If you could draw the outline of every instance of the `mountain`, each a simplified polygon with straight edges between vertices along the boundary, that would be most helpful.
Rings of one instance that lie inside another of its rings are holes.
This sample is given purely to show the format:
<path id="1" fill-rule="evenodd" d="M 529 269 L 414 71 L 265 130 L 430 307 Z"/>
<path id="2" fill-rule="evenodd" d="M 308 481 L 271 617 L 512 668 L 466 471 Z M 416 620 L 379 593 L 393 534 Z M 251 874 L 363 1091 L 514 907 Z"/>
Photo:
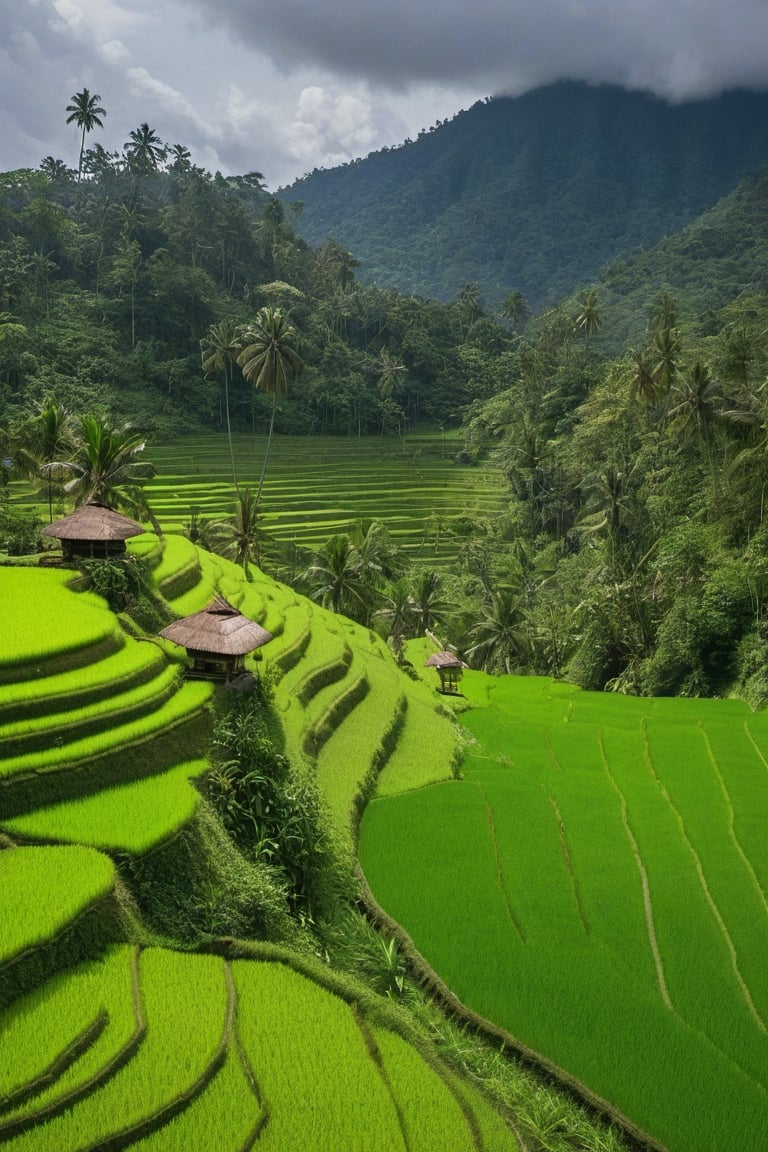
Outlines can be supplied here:
<path id="1" fill-rule="evenodd" d="M 388 287 L 445 300 L 454 298 L 465 283 L 477 281 L 488 305 L 496 304 L 511 290 L 521 290 L 535 309 L 552 305 L 575 288 L 591 280 L 600 267 L 633 249 L 650 247 L 666 235 L 677 232 L 731 191 L 743 176 L 768 165 L 768 94 L 734 90 L 712 100 L 673 105 L 652 96 L 613 87 L 561 82 L 518 97 L 488 99 L 396 148 L 385 149 L 342 167 L 312 172 L 280 192 L 281 199 L 304 203 L 298 230 L 313 245 L 332 237 L 361 260 L 360 278 Z"/>

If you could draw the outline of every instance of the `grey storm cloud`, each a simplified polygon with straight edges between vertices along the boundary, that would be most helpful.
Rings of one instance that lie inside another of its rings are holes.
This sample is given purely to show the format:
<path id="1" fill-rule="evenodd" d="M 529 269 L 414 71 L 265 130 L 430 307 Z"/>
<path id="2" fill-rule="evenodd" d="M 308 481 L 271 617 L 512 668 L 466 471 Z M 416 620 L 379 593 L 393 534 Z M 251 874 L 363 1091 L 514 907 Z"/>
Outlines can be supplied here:
<path id="1" fill-rule="evenodd" d="M 764 0 L 441 0 L 323 0 L 192 0 L 217 20 L 228 20 L 237 33 L 285 68 L 311 64 L 394 89 L 426 82 L 443 84 L 483 82 L 487 92 L 517 92 L 561 78 L 616 83 L 627 87 L 648 89 L 672 99 L 707 96 L 732 86 L 768 87 L 768 3 Z"/>
<path id="2" fill-rule="evenodd" d="M 316 166 L 331 166 L 399 141 L 487 95 L 520 93 L 559 79 L 609 82 L 675 99 L 709 96 L 730 87 L 768 88 L 768 0 L 374 0 L 129 0 L 0 0 L 0 169 L 36 165 L 46 153 L 77 163 L 77 129 L 65 123 L 65 107 L 73 93 L 85 87 L 100 95 L 108 113 L 104 129 L 92 136 L 109 149 L 121 148 L 130 130 L 147 120 L 165 141 L 186 143 L 196 161 L 215 171 L 263 171 L 272 187 Z"/>

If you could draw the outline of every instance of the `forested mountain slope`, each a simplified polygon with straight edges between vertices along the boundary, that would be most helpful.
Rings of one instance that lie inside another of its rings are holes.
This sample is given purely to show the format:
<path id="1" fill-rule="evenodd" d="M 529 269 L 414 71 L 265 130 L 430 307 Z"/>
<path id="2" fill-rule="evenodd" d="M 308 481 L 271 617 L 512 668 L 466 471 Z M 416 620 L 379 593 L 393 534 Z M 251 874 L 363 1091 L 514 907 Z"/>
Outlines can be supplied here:
<path id="1" fill-rule="evenodd" d="M 401 290 L 450 300 L 469 281 L 477 281 L 490 304 L 514 289 L 524 292 L 535 310 L 553 303 L 592 277 L 602 265 L 628 250 L 651 246 L 667 234 L 678 231 L 731 190 L 746 173 L 758 170 L 768 161 L 768 95 L 733 91 L 714 100 L 672 105 L 653 97 L 608 86 L 561 83 L 515 98 L 500 98 L 481 103 L 397 148 L 386 149 L 343 167 L 311 173 L 281 193 L 285 199 L 305 204 L 299 230 L 313 244 L 332 236 L 362 261 L 361 278 Z"/>

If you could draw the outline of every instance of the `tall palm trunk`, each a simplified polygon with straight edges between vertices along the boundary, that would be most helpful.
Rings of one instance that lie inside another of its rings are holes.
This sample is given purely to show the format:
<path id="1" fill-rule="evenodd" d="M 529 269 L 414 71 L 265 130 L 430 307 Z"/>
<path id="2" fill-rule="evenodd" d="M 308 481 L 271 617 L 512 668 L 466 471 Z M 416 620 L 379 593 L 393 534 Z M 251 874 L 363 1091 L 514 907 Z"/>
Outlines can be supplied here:
<path id="1" fill-rule="evenodd" d="M 266 473 L 271 444 L 276 411 L 277 393 L 274 391 L 271 417 L 266 448 L 256 496 L 255 505 L 257 510 L 259 506 Z"/>
<path id="2" fill-rule="evenodd" d="M 226 363 L 224 364 L 224 377 L 225 409 L 227 433 L 234 487 L 236 492 L 239 492 L 232 438 L 230 416 L 229 396 L 228 387 L 228 373 Z"/>

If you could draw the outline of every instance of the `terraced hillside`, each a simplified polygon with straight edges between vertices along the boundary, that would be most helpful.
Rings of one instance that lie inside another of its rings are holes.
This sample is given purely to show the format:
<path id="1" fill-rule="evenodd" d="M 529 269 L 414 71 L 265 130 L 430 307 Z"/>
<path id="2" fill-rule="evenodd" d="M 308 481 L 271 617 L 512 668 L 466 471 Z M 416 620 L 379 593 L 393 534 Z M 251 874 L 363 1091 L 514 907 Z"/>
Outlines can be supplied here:
<path id="1" fill-rule="evenodd" d="M 454 558 L 461 539 L 450 532 L 457 519 L 491 517 L 503 506 L 504 481 L 496 469 L 455 464 L 458 441 L 438 436 L 408 436 L 404 441 L 379 438 L 277 437 L 272 446 L 263 499 L 264 527 L 274 539 L 308 548 L 317 548 L 331 535 L 343 531 L 358 518 L 373 517 L 385 523 L 394 541 L 413 559 L 440 566 Z M 200 516 L 213 518 L 231 514 L 233 499 L 231 468 L 226 439 L 220 435 L 174 442 L 172 448 L 153 447 L 151 457 L 163 479 L 147 485 L 148 498 L 165 531 L 179 532 L 195 509 Z M 234 438 L 239 482 L 256 487 L 263 457 L 265 439 L 240 436 Z"/>
<path id="2" fill-rule="evenodd" d="M 462 779 L 408 791 L 391 782 L 367 808 L 361 828 L 360 859 L 376 897 L 463 1002 L 581 1082 L 674 1152 L 761 1152 L 768 1144 L 768 753 L 768 717 L 735 700 L 631 699 L 589 692 L 543 678 L 498 678 L 467 672 L 462 685 L 475 706 L 461 717 L 475 741 L 462 767 Z"/>
<path id="3" fill-rule="evenodd" d="M 512 1152 L 519 1147 L 512 1130 L 473 1088 L 443 1067 L 403 1016 L 364 988 L 286 950 L 229 940 L 210 944 L 216 955 L 191 954 L 133 944 L 122 871 L 159 850 L 195 819 L 200 796 L 192 782 L 210 767 L 201 756 L 210 728 L 211 686 L 181 680 L 171 645 L 126 635 L 98 597 L 69 589 L 62 572 L 0 568 L 0 602 L 10 626 L 0 642 L 0 1141 L 11 1150 L 70 1152 L 99 1148 L 227 1150 L 352 1148 L 374 1152 Z M 170 536 L 161 549 L 150 535 L 131 546 L 153 560 L 156 585 L 175 613 L 188 615 L 220 592 L 276 635 L 267 655 L 278 679 L 277 702 L 291 755 L 315 762 L 341 834 L 349 835 L 359 793 L 386 763 L 405 780 L 410 769 L 397 758 L 411 736 L 411 716 L 418 716 L 435 752 L 420 774 L 427 780 L 449 777 L 454 743 L 451 723 L 431 709 L 428 692 L 397 671 L 381 642 L 366 631 L 326 613 L 263 576 L 246 585 L 237 567 Z"/>

